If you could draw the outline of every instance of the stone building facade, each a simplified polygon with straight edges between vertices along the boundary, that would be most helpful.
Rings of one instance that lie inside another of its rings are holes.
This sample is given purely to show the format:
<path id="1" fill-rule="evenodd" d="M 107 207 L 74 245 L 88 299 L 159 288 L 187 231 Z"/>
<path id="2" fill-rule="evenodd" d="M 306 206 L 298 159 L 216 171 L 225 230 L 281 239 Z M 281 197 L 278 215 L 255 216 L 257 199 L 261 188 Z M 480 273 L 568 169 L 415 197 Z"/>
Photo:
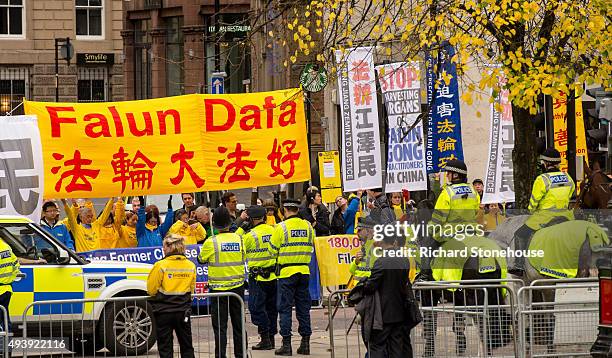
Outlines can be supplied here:
<path id="1" fill-rule="evenodd" d="M 56 101 L 55 39 L 69 39 L 73 47 L 73 56 L 69 65 L 62 59 L 60 50 L 58 65 L 58 89 L 59 101 L 70 102 L 115 101 L 124 99 L 122 53 L 122 0 L 57 0 L 51 1 L 29 0 L 7 0 L 0 3 L 0 85 L 0 110 L 3 114 L 14 110 L 13 114 L 23 114 L 23 108 L 19 106 L 23 98 L 39 101 Z"/>

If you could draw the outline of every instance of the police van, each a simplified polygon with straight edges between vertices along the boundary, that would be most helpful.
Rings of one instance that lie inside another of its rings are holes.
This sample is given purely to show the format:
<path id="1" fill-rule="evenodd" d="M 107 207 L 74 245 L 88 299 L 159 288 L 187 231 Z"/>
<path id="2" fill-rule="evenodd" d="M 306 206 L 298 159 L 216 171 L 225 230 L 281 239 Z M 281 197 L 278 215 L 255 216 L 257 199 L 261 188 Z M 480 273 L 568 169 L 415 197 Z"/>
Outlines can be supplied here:
<path id="1" fill-rule="evenodd" d="M 143 300 L 130 300 L 88 303 L 78 302 L 31 304 L 38 301 L 61 300 L 104 299 L 147 295 L 146 280 L 153 265 L 138 263 L 103 261 L 87 261 L 57 241 L 43 229 L 25 217 L 0 216 L 0 238 L 10 246 L 17 257 L 32 260 L 43 258 L 48 264 L 21 264 L 22 277 L 12 284 L 13 294 L 8 308 L 14 336 L 21 336 L 25 327 L 28 336 L 39 339 L 57 337 L 67 340 L 66 347 L 75 352 L 94 351 L 105 348 L 113 355 L 119 356 L 144 354 L 155 344 L 155 331 L 150 304 Z"/>

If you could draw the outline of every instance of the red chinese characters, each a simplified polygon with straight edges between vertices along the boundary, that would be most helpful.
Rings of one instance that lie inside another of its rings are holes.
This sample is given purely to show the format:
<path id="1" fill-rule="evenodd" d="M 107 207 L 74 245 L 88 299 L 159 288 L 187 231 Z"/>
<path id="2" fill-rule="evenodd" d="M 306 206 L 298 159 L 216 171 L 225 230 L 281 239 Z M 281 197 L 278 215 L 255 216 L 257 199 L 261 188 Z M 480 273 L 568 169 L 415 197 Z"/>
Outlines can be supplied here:
<path id="1" fill-rule="evenodd" d="M 297 140 L 286 140 L 281 143 L 283 144 L 278 144 L 278 141 L 275 137 L 272 150 L 267 158 L 270 162 L 271 167 L 273 171 L 269 176 L 271 177 L 275 177 L 279 175 L 283 176 L 283 178 L 288 179 L 292 177 L 295 171 L 295 163 L 300 157 L 301 153 L 294 153 L 293 150 L 297 144 Z M 289 168 L 286 172 L 283 168 L 283 164 L 288 163 Z M 287 154 L 283 155 L 283 147 L 285 150 Z"/>
<path id="2" fill-rule="evenodd" d="M 111 162 L 115 176 L 112 180 L 114 182 L 121 182 L 122 188 L 122 194 L 125 190 L 126 184 L 128 180 L 131 182 L 131 187 L 133 190 L 137 184 L 140 189 L 150 189 L 151 187 L 153 174 L 153 168 L 158 164 L 148 159 L 142 152 L 137 151 L 133 159 L 128 159 L 129 155 L 125 151 L 123 147 L 120 147 L 118 152 L 113 155 L 113 159 Z"/>
<path id="3" fill-rule="evenodd" d="M 51 172 L 56 175 L 62 167 L 72 167 L 72 168 L 64 171 L 60 176 L 60 178 L 55 185 L 55 191 L 59 192 L 62 186 L 63 179 L 70 178 L 70 181 L 64 189 L 68 193 L 76 191 L 85 191 L 92 192 L 92 186 L 88 178 L 95 179 L 99 174 L 100 170 L 84 168 L 84 166 L 92 165 L 92 160 L 82 158 L 80 150 L 75 150 L 73 158 L 65 161 L 60 166 L 52 167 Z M 55 160 L 62 160 L 65 155 L 58 153 L 53 153 L 52 155 Z"/>
<path id="4" fill-rule="evenodd" d="M 223 183 L 229 171 L 233 170 L 233 173 L 227 178 L 229 184 L 238 181 L 246 181 L 250 180 L 250 175 L 247 169 L 254 169 L 257 162 L 256 160 L 245 160 L 251 153 L 250 151 L 242 150 L 242 145 L 237 142 L 234 152 L 230 152 L 225 159 L 219 160 L 217 162 L 217 167 L 222 167 L 224 164 L 226 159 L 230 160 L 234 160 L 226 166 L 224 171 L 220 177 L 220 182 Z M 225 154 L 229 149 L 225 147 L 218 147 L 218 152 L 221 154 Z"/>
<path id="5" fill-rule="evenodd" d="M 177 185 L 182 182 L 184 176 L 184 172 L 187 171 L 196 187 L 199 188 L 205 184 L 205 180 L 198 176 L 187 161 L 194 158 L 194 151 L 186 151 L 185 146 L 181 144 L 178 152 L 171 155 L 171 161 L 174 165 L 174 163 L 179 162 L 179 169 L 178 173 L 176 177 L 170 179 L 170 182 L 175 185 Z"/>

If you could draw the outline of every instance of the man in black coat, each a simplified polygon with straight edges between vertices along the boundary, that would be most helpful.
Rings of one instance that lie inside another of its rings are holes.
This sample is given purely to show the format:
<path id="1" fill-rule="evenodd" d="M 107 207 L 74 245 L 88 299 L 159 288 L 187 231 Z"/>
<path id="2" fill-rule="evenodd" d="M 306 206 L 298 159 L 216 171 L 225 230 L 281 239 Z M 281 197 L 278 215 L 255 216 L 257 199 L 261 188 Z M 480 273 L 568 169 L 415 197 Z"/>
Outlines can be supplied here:
<path id="1" fill-rule="evenodd" d="M 371 334 L 369 342 L 369 358 L 401 358 L 412 357 L 412 349 L 409 338 L 409 333 L 406 327 L 408 315 L 406 311 L 406 302 L 411 288 L 409 280 L 410 263 L 407 257 L 389 257 L 391 251 L 405 246 L 405 238 L 396 236 L 385 236 L 381 241 L 375 243 L 376 247 L 373 253 L 378 257 L 371 272 L 371 276 L 364 282 L 364 293 L 371 294 L 378 292 L 382 309 L 383 330 L 374 329 Z"/>

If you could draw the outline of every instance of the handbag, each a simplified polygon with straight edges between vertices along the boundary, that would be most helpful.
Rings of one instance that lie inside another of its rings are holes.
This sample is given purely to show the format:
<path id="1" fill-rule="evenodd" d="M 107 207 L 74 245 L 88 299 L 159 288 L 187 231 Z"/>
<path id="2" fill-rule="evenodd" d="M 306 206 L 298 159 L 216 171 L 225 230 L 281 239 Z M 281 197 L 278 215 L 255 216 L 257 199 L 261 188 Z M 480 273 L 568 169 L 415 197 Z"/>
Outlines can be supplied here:
<path id="1" fill-rule="evenodd" d="M 365 294 L 364 293 L 363 288 L 364 290 L 364 285 L 362 281 L 360 281 L 352 288 L 347 297 L 347 302 L 352 305 L 356 305 L 363 299 Z"/>
<path id="2" fill-rule="evenodd" d="M 423 318 L 419 305 L 415 298 L 414 294 L 409 284 L 405 288 L 406 294 L 406 298 L 404 302 L 405 313 L 406 317 L 406 324 L 409 330 L 410 330 L 416 326 L 421 322 L 422 322 Z"/>

